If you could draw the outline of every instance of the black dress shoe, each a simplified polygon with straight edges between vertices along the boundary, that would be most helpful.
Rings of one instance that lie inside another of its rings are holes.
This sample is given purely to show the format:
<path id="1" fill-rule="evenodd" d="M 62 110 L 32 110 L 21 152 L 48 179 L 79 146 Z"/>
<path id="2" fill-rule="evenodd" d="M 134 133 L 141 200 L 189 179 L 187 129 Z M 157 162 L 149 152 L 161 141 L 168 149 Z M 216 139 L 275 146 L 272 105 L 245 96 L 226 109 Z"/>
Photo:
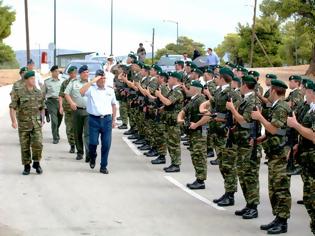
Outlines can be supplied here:
<path id="1" fill-rule="evenodd" d="M 303 200 L 299 200 L 298 199 L 297 204 L 302 205 L 304 205 L 304 201 Z"/>
<path id="2" fill-rule="evenodd" d="M 189 142 L 187 141 L 182 143 L 184 144 L 182 145 L 186 146 L 190 146 Z"/>
<path id="3" fill-rule="evenodd" d="M 25 166 L 24 164 L 24 169 L 22 173 L 24 175 L 29 175 L 30 173 L 31 168 L 30 164 L 26 164 Z"/>
<path id="4" fill-rule="evenodd" d="M 243 216 L 249 209 L 249 208 L 247 205 L 246 207 L 240 210 L 236 210 L 235 213 L 235 215 L 239 216 Z"/>
<path id="5" fill-rule="evenodd" d="M 96 164 L 95 159 L 92 159 L 91 157 L 89 164 L 91 169 L 94 169 Z"/>
<path id="6" fill-rule="evenodd" d="M 139 138 L 139 135 L 138 134 L 134 134 L 130 136 L 127 138 L 130 140 L 135 140 Z"/>
<path id="7" fill-rule="evenodd" d="M 43 172 L 42 168 L 41 167 L 39 162 L 33 162 L 32 168 L 33 167 L 35 169 L 37 174 L 42 174 Z"/>
<path id="8" fill-rule="evenodd" d="M 268 165 L 268 160 L 263 163 L 266 165 Z"/>
<path id="9" fill-rule="evenodd" d="M 260 227 L 261 230 L 268 230 L 272 228 L 278 221 L 278 217 L 276 217 L 273 221 L 268 224 L 262 225 Z"/>
<path id="10" fill-rule="evenodd" d="M 100 171 L 100 173 L 107 174 L 109 173 L 107 169 L 108 168 L 101 168 Z"/>
<path id="11" fill-rule="evenodd" d="M 223 207 L 229 206 L 233 206 L 234 204 L 234 193 L 227 193 L 223 199 L 219 202 L 218 201 L 217 205 Z"/>
<path id="12" fill-rule="evenodd" d="M 165 156 L 164 155 L 160 155 L 160 156 L 150 162 L 154 165 L 165 164 L 166 162 Z"/>
<path id="13" fill-rule="evenodd" d="M 124 132 L 123 134 L 126 135 L 131 135 L 135 133 L 136 132 L 132 129 L 128 129 L 130 130 Z"/>
<path id="14" fill-rule="evenodd" d="M 207 158 L 211 158 L 214 157 L 214 153 L 213 149 L 211 150 L 209 150 L 207 154 Z"/>
<path id="15" fill-rule="evenodd" d="M 180 172 L 180 167 L 177 165 L 171 165 L 170 167 L 164 168 L 164 171 L 167 173 L 171 173 Z"/>
<path id="16" fill-rule="evenodd" d="M 146 155 L 148 157 L 155 157 L 159 155 L 157 151 L 154 149 L 151 150 L 153 151 L 149 151 Z"/>
<path id="17" fill-rule="evenodd" d="M 121 124 L 123 125 L 118 126 L 118 129 L 127 129 L 129 127 L 125 124 Z"/>
<path id="18" fill-rule="evenodd" d="M 120 117 L 115 118 L 118 120 L 122 120 L 122 118 Z"/>
<path id="19" fill-rule="evenodd" d="M 141 140 L 137 140 L 133 142 L 135 145 L 141 145 L 146 144 L 146 140 L 144 139 L 139 139 Z"/>
<path id="20" fill-rule="evenodd" d="M 85 161 L 87 163 L 91 162 L 90 161 L 90 157 L 88 156 L 86 156 Z"/>
<path id="21" fill-rule="evenodd" d="M 221 198 L 215 199 L 213 201 L 214 203 L 218 203 L 219 202 L 224 198 L 225 198 L 226 193 L 224 194 L 220 197 Z"/>
<path id="22" fill-rule="evenodd" d="M 216 160 L 211 160 L 210 163 L 212 165 L 219 165 L 219 163 L 218 159 L 214 159 Z"/>
<path id="23" fill-rule="evenodd" d="M 280 219 L 280 217 L 276 223 L 275 223 L 273 227 L 267 230 L 267 234 L 277 234 L 286 233 L 287 231 L 288 226 L 287 224 L 287 220 L 285 219 Z"/>
<path id="24" fill-rule="evenodd" d="M 69 154 L 70 153 L 75 153 L 75 145 L 71 145 L 70 148 Z"/>
<path id="25" fill-rule="evenodd" d="M 181 141 L 185 141 L 183 142 L 188 141 L 189 141 L 189 137 L 187 136 L 183 136 L 185 137 L 181 137 Z"/>
<path id="26" fill-rule="evenodd" d="M 58 144 L 59 142 L 59 140 L 55 139 L 54 141 L 53 139 L 53 144 Z"/>
<path id="27" fill-rule="evenodd" d="M 258 210 L 255 208 L 249 208 L 242 216 L 243 219 L 253 219 L 258 217 Z"/>
<path id="28" fill-rule="evenodd" d="M 204 181 L 198 180 L 196 180 L 196 181 L 190 184 L 185 185 L 190 189 L 195 190 L 201 189 L 205 189 L 205 185 Z"/>
<path id="29" fill-rule="evenodd" d="M 143 151 L 147 151 L 151 149 L 150 145 L 146 144 L 144 145 L 140 147 L 139 146 L 139 150 Z"/>
<path id="30" fill-rule="evenodd" d="M 76 159 L 77 160 L 82 160 L 83 159 L 83 155 L 82 154 L 77 154 Z"/>

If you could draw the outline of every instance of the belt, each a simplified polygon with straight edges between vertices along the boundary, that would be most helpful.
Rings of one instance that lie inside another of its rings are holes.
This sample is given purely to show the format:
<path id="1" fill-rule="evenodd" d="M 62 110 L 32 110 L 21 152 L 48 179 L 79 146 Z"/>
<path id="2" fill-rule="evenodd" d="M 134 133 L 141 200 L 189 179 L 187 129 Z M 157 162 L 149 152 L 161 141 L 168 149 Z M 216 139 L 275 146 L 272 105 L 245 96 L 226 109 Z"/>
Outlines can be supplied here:
<path id="1" fill-rule="evenodd" d="M 94 117 L 95 118 L 100 118 L 101 119 L 111 116 L 110 114 L 106 115 L 97 116 L 93 115 L 90 114 L 90 116 Z"/>
<path id="2" fill-rule="evenodd" d="M 84 110 L 86 110 L 86 108 L 81 107 L 77 107 L 77 109 Z"/>
<path id="3" fill-rule="evenodd" d="M 49 99 L 53 99 L 54 100 L 58 99 L 58 97 L 49 97 L 48 99 L 47 97 L 47 101 Z"/>

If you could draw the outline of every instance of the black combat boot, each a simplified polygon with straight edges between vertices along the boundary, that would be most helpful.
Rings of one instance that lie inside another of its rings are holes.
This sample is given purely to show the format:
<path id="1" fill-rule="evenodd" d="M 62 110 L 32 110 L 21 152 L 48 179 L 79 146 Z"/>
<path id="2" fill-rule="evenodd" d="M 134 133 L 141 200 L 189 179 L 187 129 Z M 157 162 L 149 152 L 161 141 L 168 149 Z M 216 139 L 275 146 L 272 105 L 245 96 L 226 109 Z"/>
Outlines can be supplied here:
<path id="1" fill-rule="evenodd" d="M 91 169 L 94 169 L 96 164 L 96 162 L 94 158 L 90 158 L 90 160 L 89 164 Z"/>
<path id="2" fill-rule="evenodd" d="M 164 155 L 161 155 L 159 156 L 155 159 L 150 162 L 154 165 L 163 164 L 167 163 L 166 162 L 166 159 Z"/>
<path id="3" fill-rule="evenodd" d="M 267 230 L 267 233 L 270 234 L 277 234 L 286 233 L 287 231 L 288 226 L 287 221 L 287 219 L 281 218 L 279 216 L 277 221 L 273 226 L 273 227 Z"/>
<path id="4" fill-rule="evenodd" d="M 203 180 L 198 180 L 197 178 L 197 180 L 190 184 L 185 185 L 190 189 L 195 190 L 201 189 L 205 189 L 205 184 Z"/>
<path id="5" fill-rule="evenodd" d="M 181 137 L 181 141 L 185 141 L 183 142 L 188 141 L 189 141 L 189 137 L 186 135 L 183 137 Z"/>
<path id="6" fill-rule="evenodd" d="M 214 150 L 213 149 L 209 149 L 207 153 L 207 158 L 213 158 L 214 156 Z"/>
<path id="7" fill-rule="evenodd" d="M 135 133 L 136 134 L 133 134 L 127 138 L 130 140 L 135 140 L 139 138 L 139 135 Z"/>
<path id="8" fill-rule="evenodd" d="M 243 219 L 253 219 L 258 217 L 258 213 L 257 206 L 255 205 L 250 205 L 248 209 L 242 216 Z"/>
<path id="9" fill-rule="evenodd" d="M 151 146 L 149 144 L 145 144 L 137 148 L 140 150 L 143 151 L 147 151 L 151 149 Z"/>
<path id="10" fill-rule="evenodd" d="M 147 143 L 145 139 L 139 139 L 141 140 L 137 139 L 139 140 L 132 142 L 136 145 L 142 145 Z"/>
<path id="11" fill-rule="evenodd" d="M 71 145 L 70 148 L 69 153 L 75 153 L 75 145 Z"/>
<path id="12" fill-rule="evenodd" d="M 43 171 L 41 167 L 39 162 L 33 162 L 32 168 L 33 167 L 35 169 L 37 174 L 42 174 Z"/>
<path id="13" fill-rule="evenodd" d="M 303 200 L 299 200 L 298 199 L 297 204 L 302 205 L 304 204 L 304 201 Z"/>
<path id="14" fill-rule="evenodd" d="M 260 227 L 261 230 L 268 230 L 272 228 L 278 221 L 278 217 L 276 217 L 273 221 L 268 224 L 262 225 Z"/>
<path id="15" fill-rule="evenodd" d="M 31 168 L 30 164 L 26 164 L 25 166 L 24 164 L 24 171 L 21 173 L 24 175 L 29 175 L 30 173 Z"/>
<path id="16" fill-rule="evenodd" d="M 219 207 L 220 206 L 224 207 L 229 206 L 233 206 L 234 204 L 234 192 L 228 192 L 225 196 L 221 201 L 217 203 Z"/>
<path id="17" fill-rule="evenodd" d="M 83 159 L 83 155 L 79 153 L 78 153 L 76 157 L 76 160 L 82 160 Z"/>
<path id="18" fill-rule="evenodd" d="M 180 172 L 180 168 L 179 165 L 172 165 L 174 164 L 170 165 L 169 167 L 164 168 L 164 171 L 167 173 L 171 173 Z"/>
<path id="19" fill-rule="evenodd" d="M 121 124 L 123 125 L 118 126 L 118 129 L 127 129 L 129 127 L 125 124 Z"/>
<path id="20" fill-rule="evenodd" d="M 183 143 L 184 146 L 189 146 L 189 144 L 190 146 L 189 141 L 186 141 L 184 142 Z"/>
<path id="21" fill-rule="evenodd" d="M 220 198 L 216 199 L 213 200 L 214 203 L 218 203 L 219 202 L 224 198 L 225 198 L 226 193 L 224 193 Z"/>
<path id="22" fill-rule="evenodd" d="M 212 165 L 219 165 L 219 163 L 218 159 L 214 159 L 216 160 L 211 160 L 210 163 Z"/>
<path id="23" fill-rule="evenodd" d="M 155 157 L 159 155 L 155 148 L 153 148 L 148 152 L 143 154 L 146 155 L 148 157 Z"/>
<path id="24" fill-rule="evenodd" d="M 131 135 L 135 133 L 134 129 L 132 128 L 128 129 L 130 130 L 124 132 L 123 134 L 126 135 Z"/>
<path id="25" fill-rule="evenodd" d="M 239 216 L 243 216 L 249 209 L 249 205 L 246 205 L 243 209 L 239 210 L 237 210 L 235 211 L 235 215 Z"/>

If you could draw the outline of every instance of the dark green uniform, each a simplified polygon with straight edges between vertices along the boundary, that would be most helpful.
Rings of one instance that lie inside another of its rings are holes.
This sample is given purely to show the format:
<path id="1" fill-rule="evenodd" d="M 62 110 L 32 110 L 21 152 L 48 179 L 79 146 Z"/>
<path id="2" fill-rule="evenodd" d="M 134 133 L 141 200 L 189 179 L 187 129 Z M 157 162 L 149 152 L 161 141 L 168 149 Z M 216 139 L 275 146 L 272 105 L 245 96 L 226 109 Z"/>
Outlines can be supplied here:
<path id="1" fill-rule="evenodd" d="M 127 89 L 127 87 L 125 83 L 119 80 L 117 74 L 114 79 L 114 85 L 116 98 L 119 103 L 119 113 L 123 124 L 128 125 L 128 115 L 127 100 L 125 92 L 125 89 Z"/>
<path id="2" fill-rule="evenodd" d="M 295 112 L 298 107 L 302 104 L 303 104 L 304 100 L 304 97 L 300 89 L 297 89 L 299 88 L 293 90 L 289 93 L 288 97 L 284 100 L 290 103 L 291 105 L 291 110 Z"/>

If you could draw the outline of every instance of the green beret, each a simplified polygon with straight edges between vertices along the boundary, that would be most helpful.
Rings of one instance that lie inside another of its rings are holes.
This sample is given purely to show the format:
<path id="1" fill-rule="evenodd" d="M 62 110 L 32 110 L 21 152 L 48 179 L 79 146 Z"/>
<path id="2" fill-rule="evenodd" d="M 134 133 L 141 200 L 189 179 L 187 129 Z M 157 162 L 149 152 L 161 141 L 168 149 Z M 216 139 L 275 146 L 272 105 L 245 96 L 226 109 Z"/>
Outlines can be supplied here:
<path id="1" fill-rule="evenodd" d="M 23 74 L 22 73 L 27 71 L 29 69 L 26 67 L 21 67 L 19 73 L 19 74 Z"/>
<path id="2" fill-rule="evenodd" d="M 172 72 L 172 74 L 171 72 L 169 76 L 172 77 L 176 78 L 181 81 L 183 76 L 182 73 L 176 72 Z"/>
<path id="3" fill-rule="evenodd" d="M 260 75 L 260 73 L 256 71 L 250 71 L 249 70 L 248 75 L 250 75 L 254 77 L 259 77 Z"/>
<path id="4" fill-rule="evenodd" d="M 236 67 L 237 71 L 240 71 L 244 73 L 244 74 L 248 74 L 248 70 L 245 68 L 241 66 L 238 66 Z"/>
<path id="5" fill-rule="evenodd" d="M 204 72 L 205 73 L 213 74 L 214 73 L 212 69 L 209 67 L 207 67 Z"/>
<path id="6" fill-rule="evenodd" d="M 304 86 L 306 90 L 307 89 L 313 89 L 311 90 L 315 91 L 315 85 L 313 81 L 309 80 L 308 79 Z"/>
<path id="7" fill-rule="evenodd" d="M 33 71 L 27 71 L 24 75 L 24 79 L 29 79 L 27 78 L 34 77 L 35 76 L 35 72 Z"/>
<path id="8" fill-rule="evenodd" d="M 218 68 L 219 69 L 224 68 L 220 65 L 215 65 L 214 68 Z"/>
<path id="9" fill-rule="evenodd" d="M 272 79 L 276 80 L 274 79 L 277 79 L 277 76 L 273 74 L 266 74 L 266 78 Z"/>
<path id="10" fill-rule="evenodd" d="M 225 74 L 228 75 L 233 78 L 234 76 L 234 74 L 231 69 L 227 68 L 228 67 L 224 67 L 220 69 L 220 73 L 221 75 Z"/>
<path id="11" fill-rule="evenodd" d="M 247 75 L 247 76 L 242 77 L 242 82 L 245 84 L 252 84 L 256 85 L 257 83 L 256 79 L 252 76 L 251 75 Z"/>
<path id="12" fill-rule="evenodd" d="M 141 68 L 145 67 L 144 66 L 144 63 L 140 62 L 142 61 L 137 61 L 137 60 L 132 63 L 135 64 L 139 66 Z"/>
<path id="13" fill-rule="evenodd" d="M 278 87 L 286 89 L 289 87 L 281 80 L 274 79 L 272 80 L 271 81 L 271 85 L 275 87 Z"/>
<path id="14" fill-rule="evenodd" d="M 166 72 L 160 71 L 158 74 L 163 77 L 167 78 L 168 80 L 169 74 Z"/>
<path id="15" fill-rule="evenodd" d="M 289 77 L 289 81 L 293 80 L 301 82 L 302 81 L 302 77 L 298 75 L 292 75 Z"/>
<path id="16" fill-rule="evenodd" d="M 178 65 L 176 64 L 180 65 L 184 65 L 185 62 L 181 60 L 177 60 L 176 62 L 175 60 L 175 65 Z"/>
<path id="17" fill-rule="evenodd" d="M 186 61 L 185 63 L 187 67 L 188 66 L 192 68 L 192 69 L 197 68 L 197 66 L 194 62 L 190 61 Z"/>
<path id="18" fill-rule="evenodd" d="M 135 55 L 131 53 L 127 56 L 134 60 L 138 60 L 137 59 L 136 55 Z"/>
<path id="19" fill-rule="evenodd" d="M 236 65 L 232 63 L 228 62 L 226 62 L 226 65 L 232 68 L 236 68 Z"/>
<path id="20" fill-rule="evenodd" d="M 202 70 L 199 69 L 199 68 L 195 68 L 191 71 L 197 73 L 200 77 L 203 73 Z"/>
<path id="21" fill-rule="evenodd" d="M 235 76 L 235 78 L 234 76 L 232 80 L 237 82 L 240 83 L 241 83 L 241 82 L 240 78 L 239 78 Z"/>
<path id="22" fill-rule="evenodd" d="M 151 66 L 146 64 L 144 64 L 143 69 L 148 70 L 152 69 L 151 68 Z"/>
<path id="23" fill-rule="evenodd" d="M 75 66 L 70 66 L 67 72 L 68 74 L 72 72 L 77 70 L 77 67 Z"/>
<path id="24" fill-rule="evenodd" d="M 201 88 L 205 87 L 200 83 L 201 82 L 197 80 L 193 80 L 190 85 L 191 86 L 199 88 L 203 89 Z"/>
<path id="25" fill-rule="evenodd" d="M 162 71 L 162 68 L 156 64 L 154 64 L 150 67 L 156 70 L 158 72 Z"/>

